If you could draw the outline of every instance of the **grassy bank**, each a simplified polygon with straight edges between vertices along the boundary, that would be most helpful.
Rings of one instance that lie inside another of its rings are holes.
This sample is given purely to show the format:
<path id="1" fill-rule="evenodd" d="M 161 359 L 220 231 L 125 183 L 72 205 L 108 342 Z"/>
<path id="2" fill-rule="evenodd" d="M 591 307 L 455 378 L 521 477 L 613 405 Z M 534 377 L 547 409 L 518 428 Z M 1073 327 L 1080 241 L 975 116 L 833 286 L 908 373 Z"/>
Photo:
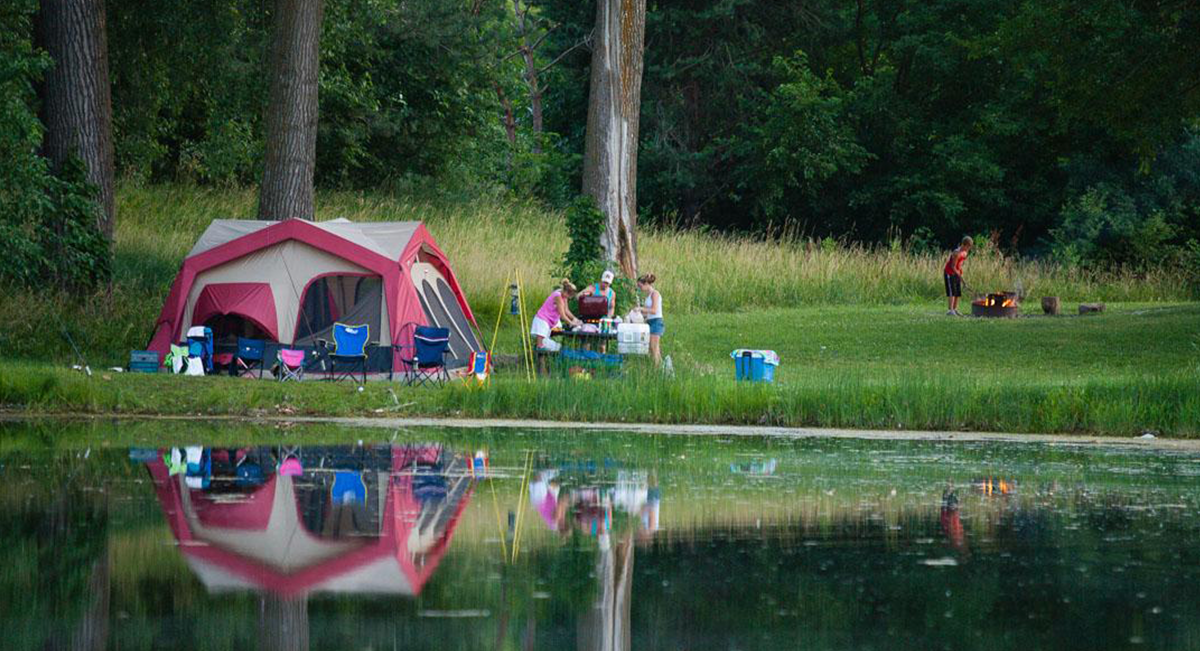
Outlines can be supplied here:
<path id="1" fill-rule="evenodd" d="M 91 378 L 44 364 L 0 362 L 0 403 L 32 412 L 75 411 L 98 413 L 208 415 L 412 415 L 531 418 L 625 422 L 702 423 L 1134 435 L 1147 431 L 1169 436 L 1200 436 L 1200 305 L 1123 305 L 1101 316 L 997 320 L 951 319 L 934 309 L 896 306 L 797 309 L 677 317 L 670 322 L 666 349 L 677 361 L 678 375 L 670 380 L 632 359 L 623 381 L 542 380 L 532 384 L 503 373 L 484 391 L 456 384 L 444 390 L 409 390 L 382 382 L 368 383 L 364 391 L 316 382 L 299 385 L 226 378 L 185 378 L 104 373 Z M 774 386 L 749 386 L 733 381 L 729 350 L 744 345 L 774 348 L 784 357 Z M 500 341 L 515 342 L 515 332 L 509 328 Z"/>
<path id="2" fill-rule="evenodd" d="M 942 253 L 920 254 L 902 249 L 815 245 L 792 237 L 771 239 L 728 237 L 693 231 L 645 229 L 640 236 L 641 268 L 658 274 L 669 314 L 682 316 L 774 308 L 857 305 L 939 305 Z M 120 363 L 129 350 L 145 345 L 165 295 L 184 255 L 213 218 L 253 218 L 257 198 L 254 190 L 211 190 L 176 186 L 141 188 L 125 186 L 118 193 L 115 278 L 112 289 L 86 296 L 46 296 L 10 288 L 0 293 L 0 354 L 7 358 L 67 361 L 73 356 L 59 329 L 67 329 L 94 366 Z M 344 217 L 355 220 L 424 220 L 453 261 L 455 269 L 481 322 L 491 323 L 506 293 L 504 282 L 509 271 L 521 271 L 534 297 L 549 289 L 552 270 L 567 245 L 561 215 L 531 205 L 484 197 L 472 203 L 437 204 L 347 193 L 318 194 L 318 214 L 321 219 Z M 983 250 L 968 262 L 968 280 L 980 290 L 1023 286 L 1030 295 L 1055 294 L 1067 301 L 1089 300 L 1155 302 L 1189 300 L 1182 280 L 1160 273 L 1099 276 L 1038 262 L 1018 261 Z"/>

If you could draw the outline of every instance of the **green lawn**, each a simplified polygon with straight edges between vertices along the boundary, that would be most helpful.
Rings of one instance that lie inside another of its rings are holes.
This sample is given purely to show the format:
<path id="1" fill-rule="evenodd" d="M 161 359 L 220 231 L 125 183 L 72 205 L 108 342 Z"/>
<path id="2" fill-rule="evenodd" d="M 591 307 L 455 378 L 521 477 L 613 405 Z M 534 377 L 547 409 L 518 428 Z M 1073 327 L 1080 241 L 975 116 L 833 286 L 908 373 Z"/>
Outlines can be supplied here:
<path id="1" fill-rule="evenodd" d="M 0 361 L 0 403 L 20 410 L 142 414 L 319 415 L 520 417 L 594 421 L 711 423 L 1134 435 L 1150 430 L 1161 435 L 1188 437 L 1200 435 L 1200 304 L 1115 305 L 1105 315 L 988 320 L 946 317 L 933 300 L 928 305 L 821 307 L 669 316 L 664 349 L 676 361 L 677 377 L 665 379 L 642 359 L 631 359 L 622 379 L 543 379 L 530 384 L 513 371 L 501 372 L 488 388 L 475 391 L 458 384 L 443 390 L 410 390 L 382 382 L 369 383 L 362 393 L 347 384 L 281 384 L 220 377 L 203 379 L 105 373 L 93 378 L 35 363 Z M 729 351 L 750 346 L 777 349 L 783 360 L 774 386 L 736 384 Z M 518 340 L 514 323 L 504 325 L 496 349 L 511 353 Z"/>

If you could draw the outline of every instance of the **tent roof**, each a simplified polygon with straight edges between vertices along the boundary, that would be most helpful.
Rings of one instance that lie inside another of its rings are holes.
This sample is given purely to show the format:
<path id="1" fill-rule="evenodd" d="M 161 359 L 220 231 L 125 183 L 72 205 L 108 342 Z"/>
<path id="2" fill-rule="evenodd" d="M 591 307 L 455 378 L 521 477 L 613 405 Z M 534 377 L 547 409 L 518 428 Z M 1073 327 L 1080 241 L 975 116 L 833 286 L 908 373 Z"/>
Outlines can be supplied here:
<path id="1" fill-rule="evenodd" d="M 421 223 L 417 221 L 399 222 L 354 222 L 344 219 L 309 223 L 331 234 L 361 246 L 390 259 L 398 259 Z M 189 258 L 265 228 L 280 223 L 275 221 L 218 219 L 211 222 L 189 253 Z"/>

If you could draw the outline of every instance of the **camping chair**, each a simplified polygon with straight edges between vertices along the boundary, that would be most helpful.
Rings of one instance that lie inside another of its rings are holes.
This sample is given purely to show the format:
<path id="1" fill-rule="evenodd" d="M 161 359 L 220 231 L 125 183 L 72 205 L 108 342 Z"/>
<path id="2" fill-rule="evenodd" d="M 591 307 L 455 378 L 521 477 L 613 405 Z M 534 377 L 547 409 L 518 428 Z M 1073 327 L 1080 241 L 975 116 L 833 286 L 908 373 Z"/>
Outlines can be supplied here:
<path id="1" fill-rule="evenodd" d="M 339 381 L 343 379 L 355 379 L 355 368 L 361 368 L 363 385 L 367 380 L 367 361 L 366 346 L 369 340 L 369 325 L 347 325 L 339 323 L 335 323 L 333 328 L 334 348 L 328 355 L 330 366 L 328 379 L 332 381 Z M 339 375 L 337 368 L 339 362 L 350 364 L 349 370 Z"/>
<path id="2" fill-rule="evenodd" d="M 214 339 L 212 329 L 205 326 L 192 326 L 187 332 L 186 339 L 189 351 L 189 356 L 199 358 L 202 362 L 204 374 L 211 374 L 213 369 Z"/>
<path id="3" fill-rule="evenodd" d="M 470 370 L 469 374 L 463 378 L 465 381 L 476 386 L 481 387 L 485 386 L 490 379 L 490 372 L 492 368 L 492 362 L 490 353 L 486 351 L 474 352 L 470 355 L 468 366 Z"/>
<path id="4" fill-rule="evenodd" d="M 280 382 L 291 380 L 302 381 L 304 373 L 304 366 L 306 354 L 304 350 L 280 349 L 277 353 L 277 359 L 279 366 L 279 371 L 278 378 Z"/>
<path id="5" fill-rule="evenodd" d="M 238 346 L 234 362 L 236 366 L 238 376 L 246 376 L 257 368 L 259 378 L 261 378 L 265 361 L 266 344 L 265 340 L 238 337 Z"/>
<path id="6" fill-rule="evenodd" d="M 401 361 L 407 366 L 406 383 L 410 386 L 416 385 L 421 386 L 431 382 L 440 386 L 450 379 L 445 362 L 445 356 L 449 351 L 449 329 L 425 326 L 418 326 L 413 329 L 411 344 L 400 346 Z M 404 355 L 407 349 L 408 355 Z"/>
<path id="7" fill-rule="evenodd" d="M 184 345 L 171 344 L 169 354 L 164 358 L 163 365 L 169 368 L 172 373 L 181 374 L 185 372 L 188 363 L 189 355 L 189 348 Z"/>

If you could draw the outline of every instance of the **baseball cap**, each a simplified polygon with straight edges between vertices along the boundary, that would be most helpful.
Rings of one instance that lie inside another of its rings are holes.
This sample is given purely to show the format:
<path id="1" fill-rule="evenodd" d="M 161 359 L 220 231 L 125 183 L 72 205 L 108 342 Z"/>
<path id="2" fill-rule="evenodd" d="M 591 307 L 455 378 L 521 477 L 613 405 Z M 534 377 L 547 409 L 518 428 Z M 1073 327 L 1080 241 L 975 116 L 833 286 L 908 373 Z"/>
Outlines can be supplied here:
<path id="1" fill-rule="evenodd" d="M 611 284 L 614 279 L 614 275 L 612 271 L 607 270 L 603 272 L 601 278 L 601 282 Z"/>

